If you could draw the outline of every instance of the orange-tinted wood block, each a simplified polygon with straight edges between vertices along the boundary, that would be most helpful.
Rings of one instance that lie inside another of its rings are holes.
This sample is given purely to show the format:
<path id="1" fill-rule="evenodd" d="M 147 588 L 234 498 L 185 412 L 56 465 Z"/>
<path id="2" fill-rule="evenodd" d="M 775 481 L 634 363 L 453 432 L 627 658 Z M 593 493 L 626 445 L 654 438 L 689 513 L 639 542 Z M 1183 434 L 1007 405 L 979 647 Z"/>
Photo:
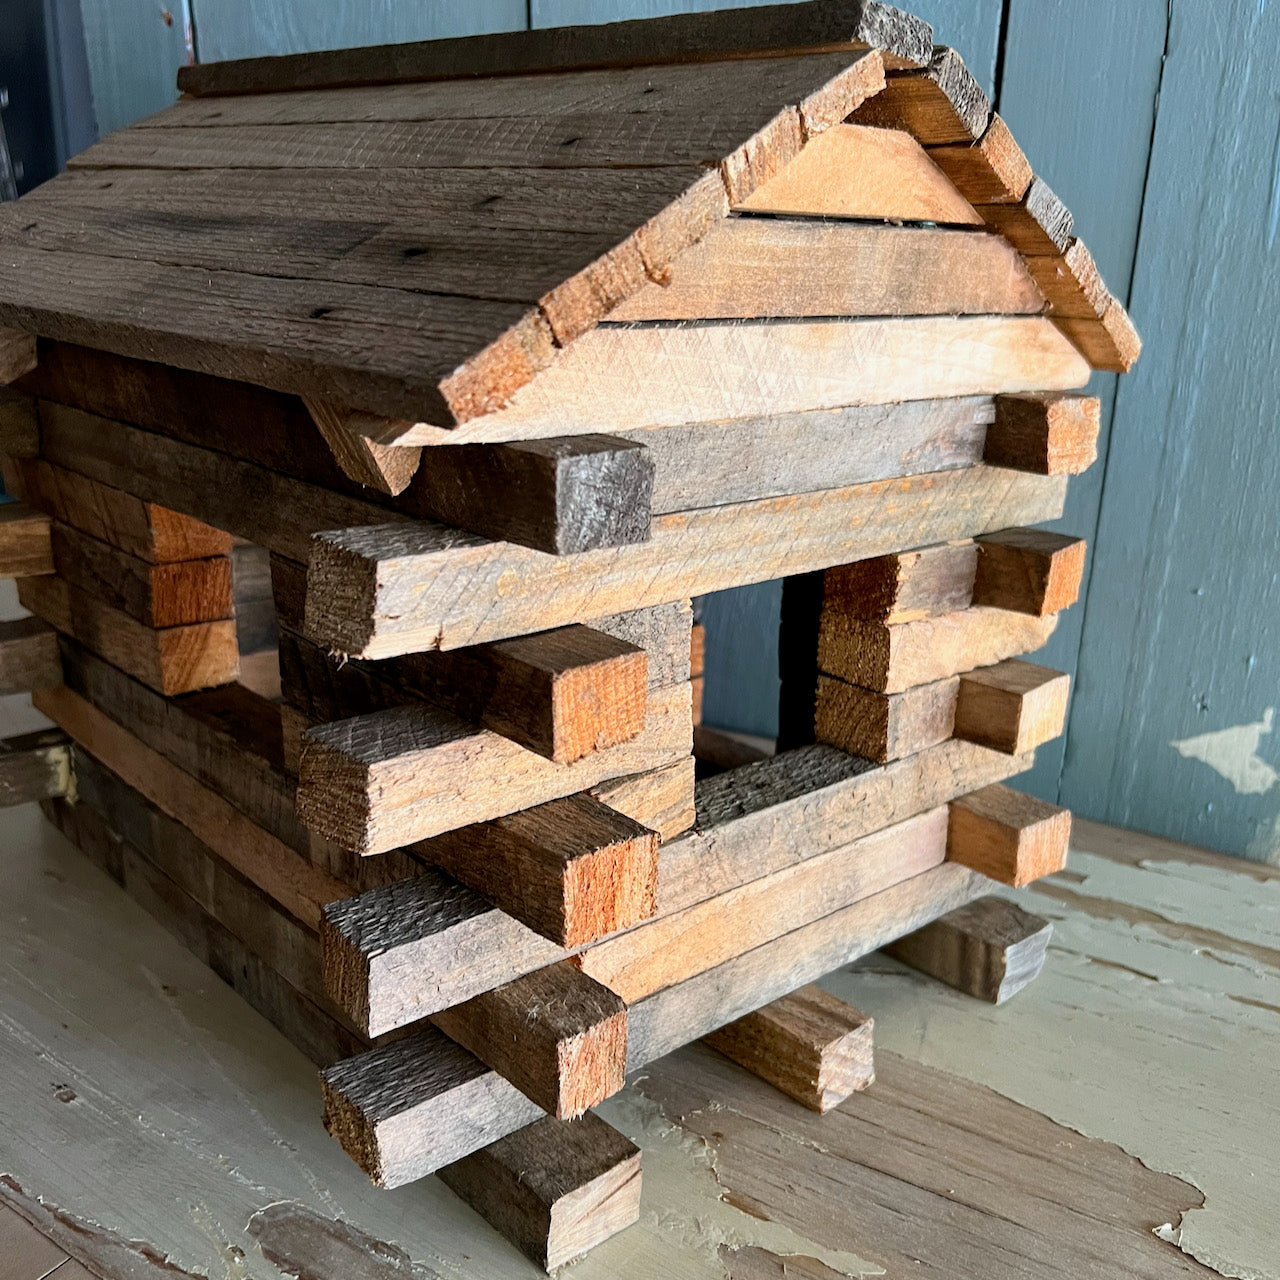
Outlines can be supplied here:
<path id="1" fill-rule="evenodd" d="M 1010 529 L 978 539 L 979 552 L 973 597 L 973 603 L 1039 616 L 1056 613 L 1075 603 L 1078 597 L 1085 564 L 1086 544 L 1083 540 L 1039 529 Z"/>
<path id="2" fill-rule="evenodd" d="M 996 399 L 996 418 L 987 433 L 984 458 L 988 464 L 1046 475 L 1080 474 L 1096 460 L 1100 418 L 1100 400 L 1096 397 L 1050 392 L 999 395 Z"/>
<path id="3" fill-rule="evenodd" d="M 1060 735 L 1064 730 L 1070 689 L 1070 676 L 1045 667 L 1014 659 L 972 672 L 960 678 L 954 717 L 954 736 L 1010 754 L 1027 752 Z"/>
<path id="4" fill-rule="evenodd" d="M 1066 864 L 1071 825 L 1071 812 L 997 783 L 951 803 L 947 847 L 948 858 L 1009 886 L 1020 887 L 1062 869 Z"/>

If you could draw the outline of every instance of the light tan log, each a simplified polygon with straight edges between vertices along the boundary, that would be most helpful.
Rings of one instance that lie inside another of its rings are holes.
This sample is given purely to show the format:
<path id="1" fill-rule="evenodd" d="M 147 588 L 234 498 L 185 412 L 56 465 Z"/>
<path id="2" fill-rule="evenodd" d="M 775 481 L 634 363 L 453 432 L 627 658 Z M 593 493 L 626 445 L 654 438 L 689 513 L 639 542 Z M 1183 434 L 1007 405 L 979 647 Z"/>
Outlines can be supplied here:
<path id="1" fill-rule="evenodd" d="M 820 673 L 818 680 L 815 728 L 817 740 L 880 763 L 905 758 L 951 738 L 955 726 L 959 678 L 952 677 L 891 694 L 870 690 Z"/>
<path id="2" fill-rule="evenodd" d="M 589 794 L 602 803 L 657 833 L 661 842 L 673 839 L 695 824 L 695 763 L 691 756 L 659 769 L 601 783 L 590 789 Z"/>
<path id="3" fill-rule="evenodd" d="M 569 1122 L 547 1117 L 439 1170 L 439 1179 L 534 1263 L 551 1273 L 581 1257 L 638 1220 L 641 1200 L 641 1150 L 595 1115 L 590 1114 Z"/>
<path id="4" fill-rule="evenodd" d="M 954 715 L 954 736 L 1013 754 L 1030 751 L 1061 734 L 1064 730 L 1070 687 L 1070 676 L 1048 668 L 1019 660 L 1010 660 L 960 676 Z"/>
<path id="5" fill-rule="evenodd" d="M 911 135 L 895 130 L 839 123 L 813 139 L 785 168 L 737 206 L 741 211 L 922 222 L 959 225 L 980 225 L 982 219 Z"/>
<path id="6" fill-rule="evenodd" d="M 18 594 L 21 604 L 62 633 L 73 637 L 97 654 L 161 694 L 171 696 L 234 681 L 240 667 L 234 619 L 154 630 L 54 575 L 18 580 Z"/>
<path id="7" fill-rule="evenodd" d="M 37 616 L 0 621 L 0 695 L 32 692 L 38 689 L 54 688 L 62 683 L 62 668 L 56 631 Z"/>
<path id="8" fill-rule="evenodd" d="M 1060 516 L 1066 482 L 982 467 L 656 517 L 649 543 L 558 558 L 429 526 L 344 530 L 315 537 L 307 579 L 306 632 L 316 643 L 353 656 L 384 657 L 429 648 L 451 649 L 595 618 L 756 581 L 766 581 L 894 551 L 904 544 L 922 545 L 989 532 L 1014 524 L 1040 524 Z"/>
<path id="9" fill-rule="evenodd" d="M 312 729 L 305 734 L 299 770 L 298 816 L 314 831 L 342 847 L 364 854 L 383 852 L 472 823 L 486 821 L 589 788 L 607 779 L 665 766 L 690 753 L 692 737 L 689 684 L 650 692 L 644 731 L 630 741 L 561 766 L 504 737 L 429 706 L 400 707 Z"/>
<path id="10" fill-rule="evenodd" d="M 847 616 L 896 624 L 960 610 L 970 606 L 979 551 L 973 543 L 964 541 L 890 554 L 827 569 L 823 584 L 824 605 Z"/>
<path id="11" fill-rule="evenodd" d="M 1086 543 L 1080 539 L 1039 529 L 1010 529 L 980 537 L 973 603 L 1040 616 L 1056 613 L 1077 601 L 1085 565 Z"/>
<path id="12" fill-rule="evenodd" d="M 12 383 L 35 368 L 37 363 L 37 347 L 35 334 L 14 328 L 0 327 L 0 386 Z"/>
<path id="13" fill-rule="evenodd" d="M 1014 249 L 1000 238 L 980 232 L 741 217 L 724 220 L 674 262 L 669 283 L 650 283 L 608 314 L 610 321 L 780 317 L 1034 314 L 1043 310 L 1044 298 Z M 867 173 L 854 167 L 850 171 L 865 180 Z"/>
<path id="14" fill-rule="evenodd" d="M 395 1187 L 425 1176 L 542 1117 L 539 1109 L 518 1090 L 431 1026 L 324 1071 L 325 1125 L 361 1168 L 380 1186 Z M 628 1011 L 628 1072 L 635 1069 L 738 1018 L 981 895 L 988 881 L 954 863 L 936 867 L 635 1004 Z"/>
<path id="15" fill-rule="evenodd" d="M 407 488 L 418 468 L 422 449 L 380 445 L 350 426 L 351 412 L 344 407 L 324 400 L 304 396 L 304 402 L 314 422 L 344 473 L 353 480 L 389 495 L 397 495 Z"/>
<path id="16" fill-rule="evenodd" d="M 576 961 L 583 971 L 618 993 L 629 1004 L 714 967 L 735 956 L 940 864 L 945 858 L 947 810 L 936 809 L 817 856 L 666 917 L 647 922 L 626 933 L 592 945 L 578 954 Z"/>
<path id="17" fill-rule="evenodd" d="M 996 419 L 988 430 L 984 457 L 990 465 L 1015 468 L 1044 475 L 1081 474 L 1096 460 L 1100 418 L 1100 400 L 1095 397 L 1048 393 L 1005 394 L 996 398 Z"/>
<path id="18" fill-rule="evenodd" d="M 510 1082 L 551 1116 L 570 1120 L 620 1090 L 625 1082 L 627 1010 L 619 997 L 566 962 L 560 962 L 432 1016 L 435 1025 Z"/>
<path id="19" fill-rule="evenodd" d="M 818 664 L 823 672 L 879 692 L 896 693 L 1036 650 L 1045 644 L 1057 625 L 1057 615 L 1038 617 L 1006 610 L 977 607 L 897 625 L 847 618 L 825 608 L 820 626 Z"/>
<path id="20" fill-rule="evenodd" d="M 506 407 L 474 418 L 447 433 L 449 444 L 478 443 L 599 431 L 599 403 L 610 403 L 610 427 L 614 432 L 761 415 L 918 399 L 1083 386 L 1089 375 L 1089 364 L 1048 318 L 1037 316 L 765 321 L 732 325 L 665 325 L 635 328 L 605 322 L 574 341 L 537 377 L 512 395 Z M 434 427 L 423 435 L 412 429 L 382 443 L 405 445 L 442 443 Z"/>
<path id="21" fill-rule="evenodd" d="M 809 985 L 704 1037 L 704 1042 L 813 1111 L 825 1114 L 854 1093 L 865 1089 L 874 1082 L 873 1019 L 817 986 Z"/>
<path id="22" fill-rule="evenodd" d="M 562 947 L 575 948 L 653 916 L 656 904 L 658 834 L 583 792 L 479 824 L 461 827 L 412 846 L 414 855 L 438 866 L 520 922 Z"/>
<path id="23" fill-rule="evenodd" d="M 1053 928 L 1050 922 L 999 896 L 986 896 L 961 907 L 885 948 L 886 954 L 977 999 L 999 1005 L 1031 983 L 1042 970 Z"/>
<path id="24" fill-rule="evenodd" d="M 1021 887 L 1066 866 L 1071 825 L 1071 812 L 997 783 L 951 803 L 947 858 L 1010 886 Z"/>
<path id="25" fill-rule="evenodd" d="M 53 574 L 54 568 L 51 535 L 51 522 L 48 516 L 19 502 L 8 502 L 0 506 L 0 577 L 7 578 Z"/>

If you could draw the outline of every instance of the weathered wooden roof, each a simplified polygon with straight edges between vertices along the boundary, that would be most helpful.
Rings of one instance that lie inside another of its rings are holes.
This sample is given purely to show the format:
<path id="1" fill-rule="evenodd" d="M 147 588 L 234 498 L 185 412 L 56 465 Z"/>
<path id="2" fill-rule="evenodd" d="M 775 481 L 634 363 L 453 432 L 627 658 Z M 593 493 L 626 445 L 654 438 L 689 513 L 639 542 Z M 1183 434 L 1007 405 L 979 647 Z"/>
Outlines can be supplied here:
<path id="1" fill-rule="evenodd" d="M 969 170 L 1000 122 L 954 52 L 933 48 L 929 25 L 873 0 L 816 2 L 619 24 L 184 67 L 178 82 L 187 95 L 165 111 L 103 140 L 71 162 L 69 171 L 0 211 L 0 323 L 53 338 L 250 382 L 391 421 L 365 433 L 386 443 L 429 443 L 450 428 L 497 413 L 602 320 L 664 318 L 644 297 L 670 281 L 674 263 L 734 211 L 751 209 L 760 189 L 843 121 L 907 131 L 955 185 L 948 204 L 916 215 L 941 223 L 988 225 L 1009 237 L 1050 299 L 1050 316 L 1096 367 L 1125 368 L 1136 354 L 1136 335 L 1071 233 L 1070 215 L 1038 179 L 1020 200 L 988 194 Z M 1054 279 L 1068 279 L 1070 297 L 1053 295 Z M 767 297 L 749 317 L 768 317 Z"/>

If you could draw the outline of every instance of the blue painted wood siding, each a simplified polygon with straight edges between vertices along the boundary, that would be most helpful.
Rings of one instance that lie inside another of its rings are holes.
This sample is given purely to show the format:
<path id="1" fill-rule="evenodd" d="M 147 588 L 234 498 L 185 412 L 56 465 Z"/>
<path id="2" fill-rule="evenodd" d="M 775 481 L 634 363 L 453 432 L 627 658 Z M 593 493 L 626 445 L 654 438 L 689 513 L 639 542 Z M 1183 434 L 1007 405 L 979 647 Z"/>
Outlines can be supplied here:
<path id="1" fill-rule="evenodd" d="M 1037 169 L 1065 198 L 1114 291 L 1126 298 L 1147 343 L 1143 361 L 1128 379 L 1095 378 L 1104 406 L 1103 462 L 1074 483 L 1062 527 L 1093 542 L 1087 599 L 1067 614 L 1041 659 L 1077 675 L 1067 746 L 1047 747 L 1026 785 L 1087 815 L 1280 862 L 1280 727 L 1272 728 L 1280 693 L 1280 357 L 1280 0 L 1123 0 L 918 0 L 908 6 L 934 23 L 938 41 L 956 46 L 994 97 Z M 188 0 L 201 59 L 723 8 L 730 0 L 436 0 L 428 4 L 326 0 Z M 182 11 L 135 0 L 82 0 L 98 124 L 104 133 L 172 101 L 175 68 L 188 56 Z M 778 583 L 708 597 L 703 607 L 710 637 L 705 710 L 708 722 L 768 734 L 776 723 Z"/>

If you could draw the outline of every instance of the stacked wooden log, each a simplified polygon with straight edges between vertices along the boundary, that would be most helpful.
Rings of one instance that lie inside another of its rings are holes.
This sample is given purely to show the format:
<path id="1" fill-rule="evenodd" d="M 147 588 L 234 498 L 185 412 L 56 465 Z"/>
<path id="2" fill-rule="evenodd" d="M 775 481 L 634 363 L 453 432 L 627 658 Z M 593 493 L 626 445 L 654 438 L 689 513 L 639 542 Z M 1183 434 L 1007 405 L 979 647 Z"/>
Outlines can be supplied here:
<path id="1" fill-rule="evenodd" d="M 26 690 L 67 737 L 12 746 L 0 769 L 84 850 L 323 1068 L 324 1123 L 357 1163 L 385 1187 L 434 1173 L 546 1267 L 575 1258 L 638 1215 L 639 1152 L 588 1110 L 622 1088 L 628 1072 L 700 1037 L 820 1111 L 871 1081 L 870 1022 L 810 984 L 877 946 L 985 998 L 1006 998 L 1043 960 L 1045 929 L 985 900 L 993 881 L 1018 886 L 1064 865 L 1070 815 L 1004 786 L 1065 723 L 1068 678 L 1029 661 L 1081 589 L 1085 544 L 1035 528 L 1061 516 L 1067 480 L 1095 457 L 1099 403 L 1072 390 L 1136 355 L 1136 338 L 1052 198 L 953 52 L 934 48 L 928 26 L 872 0 L 859 0 L 268 62 L 187 69 L 175 108 L 99 144 L 0 223 L 0 365 L 12 387 L 0 405 L 6 487 L 23 501 L 0 512 L 0 562 L 31 614 L 0 637 L 3 689 Z M 706 637 L 692 624 L 695 595 L 783 578 L 779 750 L 769 755 L 703 730 L 704 777 L 694 783 Z M 94 286 L 121 276 L 131 305 Z M 700 116 L 723 96 L 746 106 Z"/>

